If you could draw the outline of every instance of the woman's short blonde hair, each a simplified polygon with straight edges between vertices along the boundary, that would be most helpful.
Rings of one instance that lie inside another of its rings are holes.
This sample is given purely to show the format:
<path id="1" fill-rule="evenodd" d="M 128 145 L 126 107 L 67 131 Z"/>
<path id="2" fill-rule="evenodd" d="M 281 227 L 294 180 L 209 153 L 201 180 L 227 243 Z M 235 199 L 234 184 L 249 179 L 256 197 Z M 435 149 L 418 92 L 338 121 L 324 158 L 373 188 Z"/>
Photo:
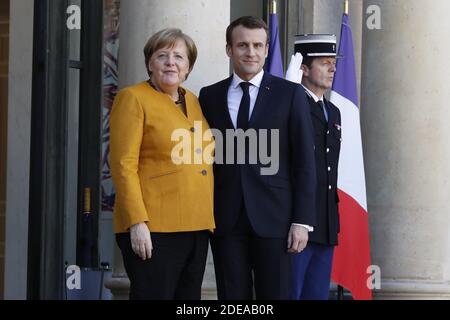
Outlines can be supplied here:
<path id="1" fill-rule="evenodd" d="M 186 44 L 189 63 L 189 72 L 191 71 L 194 65 L 197 58 L 197 49 L 195 44 L 191 37 L 183 33 L 180 29 L 176 28 L 167 28 L 159 31 L 150 37 L 146 44 L 144 48 L 145 63 L 148 74 L 151 76 L 151 72 L 148 67 L 149 62 L 154 52 L 162 48 L 173 47 L 178 40 L 183 40 Z"/>

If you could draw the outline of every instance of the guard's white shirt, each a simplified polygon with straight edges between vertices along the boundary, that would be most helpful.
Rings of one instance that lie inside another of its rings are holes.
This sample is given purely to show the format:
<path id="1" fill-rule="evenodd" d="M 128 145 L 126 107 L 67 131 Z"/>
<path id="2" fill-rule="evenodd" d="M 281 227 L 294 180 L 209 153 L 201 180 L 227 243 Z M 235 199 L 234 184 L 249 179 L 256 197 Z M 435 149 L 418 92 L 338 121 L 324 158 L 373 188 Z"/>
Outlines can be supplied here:
<path id="1" fill-rule="evenodd" d="M 311 96 L 316 103 L 319 101 L 322 101 L 323 105 L 324 105 L 323 94 L 321 97 L 317 97 L 314 93 L 305 86 L 302 84 L 307 94 Z M 324 107 L 323 110 L 325 118 L 328 122 L 328 114 L 326 108 Z"/>

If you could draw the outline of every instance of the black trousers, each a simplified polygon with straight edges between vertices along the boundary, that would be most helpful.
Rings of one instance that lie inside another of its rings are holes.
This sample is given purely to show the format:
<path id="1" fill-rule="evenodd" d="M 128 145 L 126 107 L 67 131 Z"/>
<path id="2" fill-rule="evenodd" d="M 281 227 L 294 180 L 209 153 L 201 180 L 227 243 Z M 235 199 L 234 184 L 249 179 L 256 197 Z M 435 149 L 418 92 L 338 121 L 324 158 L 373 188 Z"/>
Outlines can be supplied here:
<path id="1" fill-rule="evenodd" d="M 189 300 L 200 300 L 201 296 L 201 287 L 206 263 L 209 231 L 193 231 L 195 232 L 161 233 L 152 232 L 151 236 L 153 247 L 152 255 L 151 259 L 143 260 L 133 252 L 129 233 L 124 233 L 116 234 L 116 241 L 122 253 L 125 268 L 131 283 L 130 292 L 130 300 L 170 300 L 174 299 Z"/>
<path id="2" fill-rule="evenodd" d="M 248 219 L 244 206 L 234 230 L 226 236 L 211 236 L 211 245 L 213 254 L 218 295 L 219 300 L 251 300 L 253 296 L 253 285 L 257 299 L 284 300 L 288 299 L 291 285 L 291 263 L 292 255 L 287 252 L 287 238 L 261 238 L 254 232 Z"/>

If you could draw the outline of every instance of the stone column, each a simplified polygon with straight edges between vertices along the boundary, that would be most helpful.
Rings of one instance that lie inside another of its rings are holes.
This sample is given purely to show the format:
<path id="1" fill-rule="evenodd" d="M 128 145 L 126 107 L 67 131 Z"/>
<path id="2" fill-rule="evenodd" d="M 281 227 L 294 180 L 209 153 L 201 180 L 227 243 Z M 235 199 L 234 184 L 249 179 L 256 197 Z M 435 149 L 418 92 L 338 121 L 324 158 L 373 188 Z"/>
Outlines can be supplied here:
<path id="1" fill-rule="evenodd" d="M 148 79 L 144 61 L 143 48 L 149 37 L 154 33 L 164 28 L 175 27 L 182 29 L 185 33 L 192 37 L 198 48 L 198 59 L 188 80 L 182 85 L 197 94 L 202 87 L 216 82 L 229 76 L 229 61 L 225 51 L 225 31 L 230 21 L 230 0 L 206 1 L 188 0 L 184 1 L 174 0 L 159 1 L 154 0 L 121 1 L 120 27 L 119 84 L 121 88 Z M 128 296 L 129 281 L 126 277 L 119 249 L 116 250 L 113 280 L 105 285 L 111 289 L 116 299 L 125 298 Z M 203 299 L 216 299 L 216 292 L 213 267 L 211 254 L 209 254 L 203 286 Z"/>
<path id="2" fill-rule="evenodd" d="M 10 1 L 10 14 L 9 73 L 8 104 L 7 163 L 6 188 L 5 261 L 4 286 L 4 299 L 23 300 L 27 298 L 28 229 L 29 198 L 30 148 L 32 85 L 33 57 L 31 48 L 33 43 L 33 33 L 34 1 L 22 0 Z"/>
<path id="3" fill-rule="evenodd" d="M 450 115 L 449 101 L 450 65 L 450 22 L 448 18 L 450 3 L 446 0 L 436 0 L 429 3 L 418 0 L 399 0 L 395 1 L 372 0 L 364 2 L 364 10 L 369 5 L 377 5 L 381 10 L 381 30 L 363 30 L 363 49 L 361 114 L 371 238 L 372 263 L 381 267 L 381 290 L 375 292 L 375 297 L 389 299 L 450 299 L 450 203 L 448 199 L 450 192 L 450 144 L 448 140 L 450 129 L 448 122 Z"/>

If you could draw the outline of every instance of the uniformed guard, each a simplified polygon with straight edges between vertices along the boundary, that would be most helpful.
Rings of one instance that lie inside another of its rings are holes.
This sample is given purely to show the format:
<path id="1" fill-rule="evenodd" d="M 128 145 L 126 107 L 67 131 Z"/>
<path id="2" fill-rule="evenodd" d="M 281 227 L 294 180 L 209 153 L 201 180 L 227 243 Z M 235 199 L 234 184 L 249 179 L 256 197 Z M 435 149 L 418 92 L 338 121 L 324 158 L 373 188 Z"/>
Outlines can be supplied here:
<path id="1" fill-rule="evenodd" d="M 339 200 L 337 190 L 338 163 L 341 140 L 341 118 L 339 109 L 324 97 L 325 92 L 331 88 L 336 67 L 336 37 L 332 35 L 302 35 L 296 37 L 295 46 L 295 52 L 300 52 L 304 58 L 300 67 L 303 73 L 302 84 L 305 89 L 309 103 L 314 132 L 315 144 L 315 156 L 317 175 L 316 206 L 316 215 L 317 219 L 313 231 L 309 233 L 309 239 L 308 244 L 304 250 L 293 257 L 293 284 L 291 294 L 292 299 L 311 300 L 323 300 L 328 299 L 334 246 L 337 245 L 339 228 L 338 204 Z"/>

